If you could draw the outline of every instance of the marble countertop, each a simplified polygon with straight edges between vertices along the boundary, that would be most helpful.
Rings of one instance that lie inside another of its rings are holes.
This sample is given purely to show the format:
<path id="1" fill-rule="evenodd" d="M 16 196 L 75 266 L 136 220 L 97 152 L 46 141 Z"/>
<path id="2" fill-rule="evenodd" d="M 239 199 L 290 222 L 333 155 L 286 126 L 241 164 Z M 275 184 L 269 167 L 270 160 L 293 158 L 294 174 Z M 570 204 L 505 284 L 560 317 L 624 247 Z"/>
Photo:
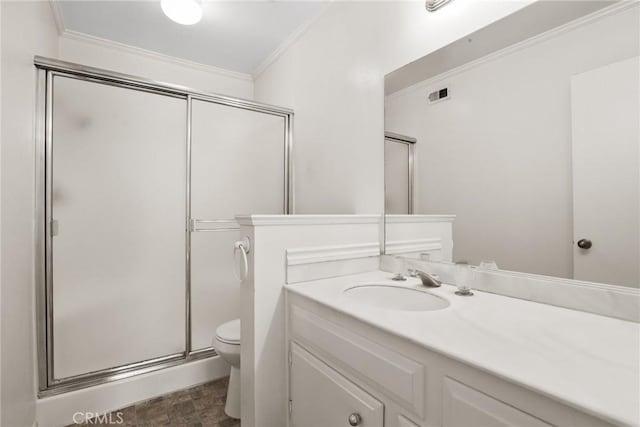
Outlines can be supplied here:
<path id="1" fill-rule="evenodd" d="M 287 291 L 303 296 L 424 347 L 483 370 L 617 425 L 640 426 L 640 324 L 563 308 L 477 291 L 473 297 L 460 297 L 454 294 L 456 287 L 445 284 L 439 288 L 424 288 L 416 278 L 403 282 L 390 281 L 391 273 L 378 271 L 287 285 Z M 353 299 L 344 296 L 342 290 L 367 281 L 420 289 L 448 299 L 450 307 L 435 311 L 403 311 L 391 310 L 355 303 Z"/>

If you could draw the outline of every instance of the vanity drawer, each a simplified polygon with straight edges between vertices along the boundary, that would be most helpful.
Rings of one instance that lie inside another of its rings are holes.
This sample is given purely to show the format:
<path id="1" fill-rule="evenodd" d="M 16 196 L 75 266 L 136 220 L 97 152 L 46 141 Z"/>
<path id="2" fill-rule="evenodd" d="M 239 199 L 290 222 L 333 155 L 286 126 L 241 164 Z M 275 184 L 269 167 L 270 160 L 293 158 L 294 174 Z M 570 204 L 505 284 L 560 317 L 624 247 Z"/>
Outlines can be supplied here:
<path id="1" fill-rule="evenodd" d="M 467 427 L 472 425 L 476 427 L 503 427 L 507 426 L 530 427 L 551 427 L 551 425 L 534 416 L 520 410 L 491 396 L 445 376 L 443 384 L 443 427 Z"/>
<path id="2" fill-rule="evenodd" d="M 329 321 L 313 313 L 294 305 L 291 308 L 291 333 L 293 338 L 299 340 L 323 355 L 329 360 L 353 373 L 357 378 L 381 391 L 421 418 L 424 414 L 425 396 L 425 370 L 423 366 L 415 361 L 363 337 L 335 323 Z"/>
<path id="3" fill-rule="evenodd" d="M 384 405 L 379 401 L 297 344 L 291 343 L 291 365 L 290 376 L 291 398 L 291 426 L 296 427 L 316 427 L 339 426 L 383 427 L 384 421 Z"/>

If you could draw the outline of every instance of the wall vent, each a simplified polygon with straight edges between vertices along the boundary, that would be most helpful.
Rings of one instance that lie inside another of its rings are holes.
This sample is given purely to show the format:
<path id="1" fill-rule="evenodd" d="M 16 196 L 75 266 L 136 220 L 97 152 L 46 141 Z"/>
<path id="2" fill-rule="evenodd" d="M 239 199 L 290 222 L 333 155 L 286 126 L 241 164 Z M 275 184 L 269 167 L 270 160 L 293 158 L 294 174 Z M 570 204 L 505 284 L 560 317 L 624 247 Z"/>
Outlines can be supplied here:
<path id="1" fill-rule="evenodd" d="M 428 100 L 430 104 L 431 104 L 446 100 L 450 98 L 450 92 L 448 88 L 443 88 L 432 92 L 428 94 Z"/>

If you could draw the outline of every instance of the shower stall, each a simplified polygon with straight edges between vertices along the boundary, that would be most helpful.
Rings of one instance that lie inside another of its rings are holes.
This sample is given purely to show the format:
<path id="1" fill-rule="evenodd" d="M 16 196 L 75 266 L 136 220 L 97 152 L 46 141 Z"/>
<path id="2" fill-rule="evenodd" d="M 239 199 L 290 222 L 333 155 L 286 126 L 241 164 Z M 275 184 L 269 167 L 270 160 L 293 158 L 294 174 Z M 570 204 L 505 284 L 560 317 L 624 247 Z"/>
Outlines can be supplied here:
<path id="1" fill-rule="evenodd" d="M 291 149 L 293 112 L 286 109 L 207 93 L 112 72 L 44 58 L 36 57 L 39 91 L 36 138 L 38 158 L 36 214 L 37 254 L 36 258 L 39 388 L 41 396 L 59 393 L 215 355 L 211 342 L 217 324 L 239 317 L 239 282 L 233 277 L 233 243 L 240 237 L 234 215 L 252 213 L 275 214 L 292 213 Z"/>

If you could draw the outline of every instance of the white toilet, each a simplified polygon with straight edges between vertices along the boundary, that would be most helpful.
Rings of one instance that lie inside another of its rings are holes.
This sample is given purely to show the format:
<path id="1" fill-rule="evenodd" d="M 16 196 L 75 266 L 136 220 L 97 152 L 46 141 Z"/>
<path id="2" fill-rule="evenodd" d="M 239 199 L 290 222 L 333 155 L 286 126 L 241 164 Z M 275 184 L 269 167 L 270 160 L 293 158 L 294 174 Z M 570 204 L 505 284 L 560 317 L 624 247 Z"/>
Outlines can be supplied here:
<path id="1" fill-rule="evenodd" d="M 231 365 L 231 369 L 225 407 L 225 413 L 230 417 L 240 419 L 240 336 L 240 319 L 236 319 L 220 325 L 217 329 L 213 343 L 213 347 L 222 358 Z"/>

